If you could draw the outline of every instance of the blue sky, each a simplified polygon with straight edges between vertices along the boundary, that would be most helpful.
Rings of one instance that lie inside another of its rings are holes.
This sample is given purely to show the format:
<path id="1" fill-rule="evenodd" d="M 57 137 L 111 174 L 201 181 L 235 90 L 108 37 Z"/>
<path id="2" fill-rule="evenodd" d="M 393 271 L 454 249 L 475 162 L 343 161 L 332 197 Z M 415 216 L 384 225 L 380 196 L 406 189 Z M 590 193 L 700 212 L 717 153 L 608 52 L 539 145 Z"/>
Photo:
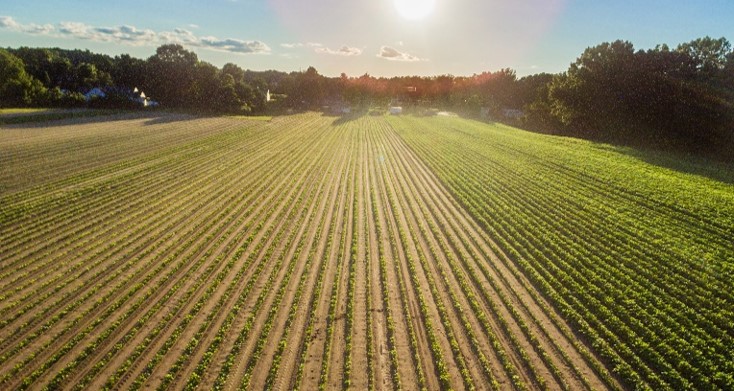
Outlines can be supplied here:
<path id="1" fill-rule="evenodd" d="M 630 40 L 636 48 L 645 49 L 664 42 L 672 46 L 704 36 L 734 38 L 734 0 L 693 0 L 679 1 L 645 0 L 257 0 L 149 0 L 145 1 L 53 0 L 46 1 L 2 0 L 0 11 L 0 47 L 36 46 L 87 49 L 112 55 L 127 53 L 143 59 L 151 56 L 157 47 L 167 42 L 181 43 L 204 60 L 219 66 L 231 61 L 246 69 L 291 71 L 313 66 L 322 74 L 336 76 L 343 72 L 353 77 L 367 73 L 378 76 L 451 74 L 466 75 L 508 67 L 516 70 L 519 75 L 564 71 L 586 47 L 618 39 Z M 402 1 L 411 9 L 431 8 L 424 17 L 414 19 L 400 13 L 396 4 Z"/>

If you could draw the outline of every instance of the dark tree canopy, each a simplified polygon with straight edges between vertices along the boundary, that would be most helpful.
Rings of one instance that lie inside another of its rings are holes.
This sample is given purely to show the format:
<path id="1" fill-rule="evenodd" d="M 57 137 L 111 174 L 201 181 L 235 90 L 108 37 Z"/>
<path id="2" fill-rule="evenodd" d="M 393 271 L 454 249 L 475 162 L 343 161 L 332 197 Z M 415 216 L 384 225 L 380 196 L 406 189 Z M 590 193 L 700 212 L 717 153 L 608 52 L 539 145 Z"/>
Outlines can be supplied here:
<path id="1" fill-rule="evenodd" d="M 732 85 L 725 82 L 731 79 L 729 64 L 732 49 L 725 39 L 714 40 L 707 37 L 681 45 L 673 52 L 665 45 L 646 51 L 635 51 L 631 43 L 620 41 L 602 44 L 588 49 L 572 64 L 567 72 L 554 78 L 549 87 L 550 110 L 553 116 L 558 118 L 566 132 L 578 136 L 617 142 L 629 142 L 642 145 L 655 144 L 665 146 L 676 146 L 691 150 L 705 151 L 731 144 L 734 107 L 732 100 Z"/>
<path id="2" fill-rule="evenodd" d="M 36 97 L 45 93 L 44 89 L 40 82 L 26 73 L 22 60 L 4 49 L 0 49 L 0 106 L 15 107 L 20 107 L 30 105 Z"/>
<path id="3" fill-rule="evenodd" d="M 715 39 L 707 37 L 697 39 L 687 43 L 679 44 L 677 51 L 683 53 L 689 57 L 695 65 L 696 69 L 703 75 L 708 76 L 712 76 L 716 72 L 724 69 L 732 53 L 731 48 L 731 44 L 724 38 Z"/>
<path id="4" fill-rule="evenodd" d="M 146 61 L 141 59 L 135 58 L 127 54 L 122 54 L 122 55 L 115 57 L 112 72 L 112 76 L 118 86 L 124 87 L 132 89 L 145 86 L 147 83 L 147 68 Z"/>
<path id="5" fill-rule="evenodd" d="M 195 72 L 198 59 L 195 53 L 188 51 L 178 44 L 168 44 L 160 47 L 156 50 L 156 54 L 148 59 L 148 76 L 146 80 L 145 88 L 165 105 L 176 107 L 185 106 L 187 102 L 193 100 L 189 94 L 192 92 L 195 76 Z"/>

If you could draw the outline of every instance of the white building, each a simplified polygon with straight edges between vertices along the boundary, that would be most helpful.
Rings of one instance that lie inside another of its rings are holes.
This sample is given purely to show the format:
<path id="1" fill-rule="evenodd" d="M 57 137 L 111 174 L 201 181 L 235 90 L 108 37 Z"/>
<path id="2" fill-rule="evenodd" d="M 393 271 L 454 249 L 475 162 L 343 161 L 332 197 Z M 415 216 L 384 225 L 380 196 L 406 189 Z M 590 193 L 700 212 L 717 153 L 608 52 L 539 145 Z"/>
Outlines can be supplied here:
<path id="1" fill-rule="evenodd" d="M 389 108 L 389 111 L 391 115 L 401 115 L 403 110 L 401 106 L 393 106 Z"/>
<path id="2" fill-rule="evenodd" d="M 504 110 L 503 108 L 503 115 L 505 118 L 518 119 L 523 117 L 524 116 L 524 112 L 522 110 L 505 108 Z"/>
<path id="3" fill-rule="evenodd" d="M 85 94 L 84 95 L 84 100 L 89 101 L 94 98 L 104 98 L 106 97 L 106 93 L 101 89 L 97 87 L 95 87 L 89 91 Z"/>

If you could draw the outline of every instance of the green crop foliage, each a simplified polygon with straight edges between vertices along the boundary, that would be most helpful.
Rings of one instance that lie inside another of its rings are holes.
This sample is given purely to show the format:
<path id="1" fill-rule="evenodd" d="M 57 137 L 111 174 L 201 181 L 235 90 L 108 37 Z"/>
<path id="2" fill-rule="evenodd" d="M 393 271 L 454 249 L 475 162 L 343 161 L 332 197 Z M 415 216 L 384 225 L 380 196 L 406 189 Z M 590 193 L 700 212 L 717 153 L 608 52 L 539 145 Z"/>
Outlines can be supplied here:
<path id="1" fill-rule="evenodd" d="M 455 117 L 353 116 L 345 120 L 313 113 L 271 117 L 266 121 L 235 117 L 199 118 L 162 113 L 147 117 L 113 114 L 1 127 L 0 141 L 0 389 L 423 389 L 657 389 L 734 389 L 734 168 L 723 164 L 539 134 Z"/>
<path id="2" fill-rule="evenodd" d="M 388 118 L 399 134 L 436 174 L 461 205 L 545 296 L 551 299 L 578 332 L 591 338 L 596 352 L 615 364 L 618 373 L 629 386 L 654 389 L 731 388 L 721 368 L 732 368 L 732 325 L 722 321 L 734 313 L 734 291 L 730 283 L 734 254 L 734 186 L 720 179 L 731 175 L 731 167 L 676 161 L 676 157 L 635 151 L 571 139 L 533 134 L 499 125 L 489 125 L 453 118 L 416 119 L 408 118 Z"/>

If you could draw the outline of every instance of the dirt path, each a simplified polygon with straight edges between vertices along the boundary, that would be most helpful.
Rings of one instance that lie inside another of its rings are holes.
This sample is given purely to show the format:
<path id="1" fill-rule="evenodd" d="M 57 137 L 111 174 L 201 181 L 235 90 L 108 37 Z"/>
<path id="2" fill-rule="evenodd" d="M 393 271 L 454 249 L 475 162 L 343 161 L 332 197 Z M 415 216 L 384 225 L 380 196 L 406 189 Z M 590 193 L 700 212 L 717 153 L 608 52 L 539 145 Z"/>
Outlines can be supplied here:
<path id="1" fill-rule="evenodd" d="M 353 319 L 350 329 L 346 331 L 351 333 L 350 372 L 348 378 L 349 386 L 359 390 L 366 390 L 373 382 L 374 364 L 367 355 L 373 348 L 370 340 L 368 344 L 368 335 L 372 320 L 372 313 L 369 309 L 367 255 L 369 251 L 365 228 L 366 224 L 366 185 L 367 161 L 368 161 L 365 129 L 360 128 L 358 134 L 358 147 L 356 179 L 356 209 L 354 218 L 353 247 L 356 243 L 356 251 L 352 248 L 352 257 L 357 256 L 352 261 L 352 268 L 354 275 L 352 292 Z"/>
<path id="2" fill-rule="evenodd" d="M 368 240 L 365 241 L 367 255 L 366 264 L 369 295 L 367 299 L 370 314 L 372 333 L 372 340 L 371 344 L 373 359 L 372 367 L 374 380 L 370 384 L 370 388 L 379 390 L 395 388 L 399 385 L 393 383 L 393 370 L 397 371 L 391 362 L 388 324 L 389 320 L 385 301 L 390 299 L 383 297 L 382 293 L 386 287 L 381 283 L 380 268 L 380 261 L 381 251 L 373 207 L 373 186 L 375 174 L 375 165 L 380 163 L 379 155 L 375 153 L 375 149 L 372 132 L 365 133 L 366 167 L 363 191 L 366 225 L 365 229 Z"/>

